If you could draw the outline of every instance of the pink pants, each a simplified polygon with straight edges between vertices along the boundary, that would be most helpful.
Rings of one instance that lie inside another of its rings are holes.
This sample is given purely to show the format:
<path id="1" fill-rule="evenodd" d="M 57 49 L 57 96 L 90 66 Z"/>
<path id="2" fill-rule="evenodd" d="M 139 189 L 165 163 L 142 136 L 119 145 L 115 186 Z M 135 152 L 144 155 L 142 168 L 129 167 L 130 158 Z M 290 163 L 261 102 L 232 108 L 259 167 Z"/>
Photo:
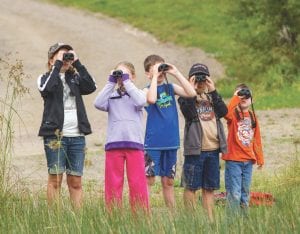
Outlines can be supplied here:
<path id="1" fill-rule="evenodd" d="M 118 149 L 106 151 L 105 172 L 105 202 L 109 209 L 114 205 L 121 206 L 122 202 L 122 197 L 124 178 L 124 165 L 126 161 L 126 167 L 127 177 L 129 188 L 129 199 L 131 207 L 134 209 L 139 207 L 147 210 L 149 207 L 149 198 L 146 178 L 145 173 L 144 152 L 140 150 L 130 149 Z"/>

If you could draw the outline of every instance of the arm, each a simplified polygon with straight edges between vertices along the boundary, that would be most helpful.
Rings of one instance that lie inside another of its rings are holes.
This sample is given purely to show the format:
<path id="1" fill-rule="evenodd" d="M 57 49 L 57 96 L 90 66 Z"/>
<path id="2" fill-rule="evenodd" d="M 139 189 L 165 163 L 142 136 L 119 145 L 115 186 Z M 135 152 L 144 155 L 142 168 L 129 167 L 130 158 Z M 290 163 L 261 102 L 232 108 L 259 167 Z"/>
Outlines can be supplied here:
<path id="1" fill-rule="evenodd" d="M 257 160 L 257 164 L 260 166 L 262 166 L 264 164 L 264 160 L 262 146 L 260 130 L 260 128 L 256 117 L 255 122 L 256 120 L 256 126 L 254 134 L 253 150 Z"/>
<path id="2" fill-rule="evenodd" d="M 56 60 L 50 72 L 43 75 L 39 77 L 37 82 L 38 84 L 38 88 L 41 93 L 42 96 L 46 96 L 48 94 L 46 93 L 51 93 L 55 91 L 57 88 L 59 77 L 59 72 L 63 64 L 63 62 L 59 60 Z"/>
<path id="3" fill-rule="evenodd" d="M 217 114 L 218 118 L 221 118 L 227 115 L 228 111 L 227 107 L 222 98 L 217 92 L 216 89 L 215 90 L 209 93 L 211 95 L 212 99 L 212 101 L 215 113 Z"/>
<path id="4" fill-rule="evenodd" d="M 179 97 L 178 99 L 178 103 L 181 111 L 183 115 L 184 116 L 186 121 L 192 121 L 198 118 L 198 114 L 196 108 L 196 97 L 192 98 L 187 98 Z"/>
<path id="5" fill-rule="evenodd" d="M 228 105 L 227 104 L 228 111 L 227 116 L 226 114 L 225 119 L 229 121 L 232 120 L 234 114 L 234 110 L 238 104 L 240 100 L 238 96 L 236 95 L 234 95 L 231 99 Z"/>
<path id="6" fill-rule="evenodd" d="M 78 58 L 76 61 L 74 61 L 72 65 L 75 67 L 79 74 L 79 88 L 82 95 L 86 95 L 91 93 L 95 91 L 97 87 L 94 80 L 90 75 L 85 67 L 86 66 L 83 66 L 79 60 Z"/>
<path id="7" fill-rule="evenodd" d="M 153 75 L 151 79 L 150 87 L 143 90 L 146 94 L 147 102 L 149 104 L 155 104 L 157 100 L 157 81 L 158 77 L 161 73 L 162 72 L 158 72 L 158 68 L 159 64 L 155 64 L 153 68 Z"/>
<path id="8" fill-rule="evenodd" d="M 146 104 L 147 103 L 146 96 L 145 92 L 144 92 L 136 87 L 133 83 L 129 78 L 128 74 L 123 74 L 122 78 L 124 86 L 128 94 L 129 94 L 133 101 L 136 106 L 140 108 L 143 108 Z"/>
<path id="9" fill-rule="evenodd" d="M 212 100 L 213 107 L 216 114 L 218 118 L 221 118 L 225 116 L 228 112 L 227 106 L 226 105 L 222 99 L 222 98 L 218 93 L 215 87 L 215 85 L 212 79 L 208 76 L 206 76 L 206 85 L 208 90 L 208 94 L 211 96 Z"/>
<path id="10" fill-rule="evenodd" d="M 171 67 L 166 72 L 172 75 L 178 80 L 181 85 L 182 86 L 176 85 L 178 84 L 173 84 L 175 94 L 180 96 L 183 97 L 192 97 L 196 96 L 196 92 L 194 88 L 189 82 L 182 74 L 174 65 L 168 64 Z"/>
<path id="11" fill-rule="evenodd" d="M 108 101 L 110 97 L 110 96 L 113 92 L 116 84 L 114 77 L 110 76 L 109 75 L 109 80 L 102 90 L 99 93 L 96 98 L 94 102 L 94 106 L 98 109 L 104 111 L 108 111 L 109 107 L 108 105 Z"/>

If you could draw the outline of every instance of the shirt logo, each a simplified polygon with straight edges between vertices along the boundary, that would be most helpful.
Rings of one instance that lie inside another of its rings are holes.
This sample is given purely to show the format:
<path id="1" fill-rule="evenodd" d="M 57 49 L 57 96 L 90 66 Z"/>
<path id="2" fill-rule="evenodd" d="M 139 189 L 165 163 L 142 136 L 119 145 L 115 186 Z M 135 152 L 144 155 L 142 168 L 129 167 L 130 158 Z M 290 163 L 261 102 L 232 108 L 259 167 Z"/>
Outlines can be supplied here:
<path id="1" fill-rule="evenodd" d="M 209 121 L 215 118 L 215 114 L 213 108 L 211 104 L 208 100 L 200 100 L 199 106 L 198 106 L 197 110 L 199 118 L 203 121 Z"/>
<path id="2" fill-rule="evenodd" d="M 160 97 L 156 102 L 159 108 L 166 108 L 170 106 L 171 106 L 171 101 L 173 100 L 172 96 L 167 96 L 166 92 L 163 92 L 159 94 Z"/>
<path id="3" fill-rule="evenodd" d="M 251 125 L 251 119 L 248 117 L 246 117 L 238 122 L 238 130 L 237 134 L 238 138 L 244 146 L 250 146 L 251 142 L 253 138 L 254 132 Z"/>

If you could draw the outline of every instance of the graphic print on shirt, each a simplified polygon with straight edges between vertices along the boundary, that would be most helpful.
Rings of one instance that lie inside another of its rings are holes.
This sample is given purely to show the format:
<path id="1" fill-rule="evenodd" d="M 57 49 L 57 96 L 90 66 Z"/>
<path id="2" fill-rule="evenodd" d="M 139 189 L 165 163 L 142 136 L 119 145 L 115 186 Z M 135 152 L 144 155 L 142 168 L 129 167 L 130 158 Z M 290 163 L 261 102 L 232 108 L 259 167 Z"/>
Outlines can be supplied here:
<path id="1" fill-rule="evenodd" d="M 244 146 L 250 146 L 251 142 L 253 138 L 254 132 L 251 125 L 251 121 L 250 117 L 245 117 L 245 118 L 238 121 L 238 130 L 237 134 L 238 138 Z"/>
<path id="2" fill-rule="evenodd" d="M 60 77 L 62 81 L 63 85 L 63 96 L 64 110 L 75 110 L 76 108 L 75 96 L 71 96 L 71 91 L 68 85 L 65 80 L 65 76 L 63 75 L 60 76 Z"/>
<path id="3" fill-rule="evenodd" d="M 167 96 L 166 92 L 163 92 L 159 94 L 159 98 L 156 103 L 157 103 L 158 107 L 161 108 L 166 108 L 170 106 L 171 106 L 172 96 L 168 95 L 170 96 Z"/>
<path id="4" fill-rule="evenodd" d="M 200 120 L 205 121 L 209 121 L 215 118 L 215 114 L 213 108 L 211 104 L 208 100 L 200 100 L 199 106 L 197 108 L 198 115 L 200 119 Z"/>

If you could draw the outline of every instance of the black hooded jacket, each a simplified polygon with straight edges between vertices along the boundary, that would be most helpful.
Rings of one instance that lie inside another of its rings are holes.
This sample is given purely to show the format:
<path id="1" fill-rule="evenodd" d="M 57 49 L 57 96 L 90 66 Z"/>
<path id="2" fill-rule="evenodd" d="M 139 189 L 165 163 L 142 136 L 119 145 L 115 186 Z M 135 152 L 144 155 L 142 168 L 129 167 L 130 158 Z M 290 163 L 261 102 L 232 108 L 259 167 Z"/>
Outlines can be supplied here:
<path id="1" fill-rule="evenodd" d="M 42 75 L 38 79 L 38 87 L 42 97 L 44 101 L 44 108 L 42 120 L 38 135 L 41 136 L 54 136 L 56 131 L 58 130 L 61 132 L 63 128 L 64 118 L 63 89 L 63 84 L 60 78 L 59 73 L 63 63 L 62 61 L 56 60 L 52 70 Z M 65 78 L 66 82 L 70 88 L 72 95 L 74 95 L 76 100 L 77 115 L 78 121 L 78 125 L 80 132 L 86 135 L 91 133 L 91 127 L 89 122 L 87 116 L 83 100 L 81 95 L 86 95 L 91 93 L 96 90 L 96 85 L 93 79 L 85 68 L 78 59 L 71 65 L 75 68 L 77 72 L 67 71 L 65 74 Z"/>

